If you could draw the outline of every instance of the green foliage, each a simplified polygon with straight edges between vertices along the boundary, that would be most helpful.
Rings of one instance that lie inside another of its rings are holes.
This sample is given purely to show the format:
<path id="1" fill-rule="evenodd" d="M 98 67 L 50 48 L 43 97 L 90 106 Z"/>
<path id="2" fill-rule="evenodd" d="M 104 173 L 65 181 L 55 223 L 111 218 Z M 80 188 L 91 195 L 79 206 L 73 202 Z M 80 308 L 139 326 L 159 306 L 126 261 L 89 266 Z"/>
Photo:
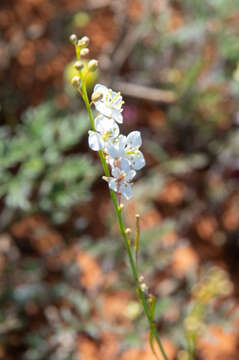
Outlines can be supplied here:
<path id="1" fill-rule="evenodd" d="M 18 125 L 13 135 L 9 134 L 11 129 L 5 128 L 1 130 L 0 163 L 0 171 L 1 177 L 0 194 L 5 200 L 8 207 L 15 209 L 19 208 L 27 211 L 38 210 L 49 212 L 55 221 L 61 222 L 66 219 L 72 206 L 80 202 L 88 200 L 90 194 L 89 189 L 99 170 L 87 155 L 80 154 L 74 149 L 88 129 L 88 119 L 84 112 L 77 114 L 63 114 L 58 112 L 50 101 L 32 109 L 28 110 L 23 116 L 22 123 Z"/>

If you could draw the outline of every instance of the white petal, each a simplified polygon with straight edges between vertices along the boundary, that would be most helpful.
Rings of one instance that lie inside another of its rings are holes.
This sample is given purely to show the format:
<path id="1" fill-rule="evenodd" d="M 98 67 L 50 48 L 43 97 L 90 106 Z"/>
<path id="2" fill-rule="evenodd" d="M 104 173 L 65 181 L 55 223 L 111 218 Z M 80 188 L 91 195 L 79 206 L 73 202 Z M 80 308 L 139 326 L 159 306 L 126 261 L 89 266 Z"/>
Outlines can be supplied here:
<path id="1" fill-rule="evenodd" d="M 120 184 L 120 189 L 119 189 L 121 194 L 128 200 L 129 199 L 132 197 L 132 192 L 131 185 L 126 183 L 121 185 Z"/>
<path id="2" fill-rule="evenodd" d="M 133 155 L 133 160 L 131 162 L 132 166 L 135 170 L 139 170 L 143 168 L 145 165 L 145 160 L 143 155 L 142 152 L 138 151 L 137 154 Z"/>
<path id="3" fill-rule="evenodd" d="M 135 176 L 136 175 L 136 171 L 134 170 L 130 170 L 127 174 L 127 175 L 124 180 L 127 181 L 128 181 L 132 180 Z"/>
<path id="4" fill-rule="evenodd" d="M 96 117 L 95 122 L 95 127 L 98 132 L 102 134 L 106 134 L 108 133 L 110 137 L 117 137 L 119 133 L 119 128 L 115 121 L 112 119 L 110 119 L 102 115 L 100 115 Z"/>
<path id="5" fill-rule="evenodd" d="M 106 150 L 107 154 L 111 156 L 113 158 L 119 158 L 121 154 L 120 153 L 119 149 L 118 144 L 116 144 L 111 141 L 109 141 L 108 143 L 107 141 Z"/>
<path id="6" fill-rule="evenodd" d="M 119 135 L 120 129 L 119 131 L 119 126 L 117 124 L 113 119 L 112 122 L 112 129 L 111 127 L 112 134 L 111 136 L 115 138 L 116 137 Z"/>
<path id="7" fill-rule="evenodd" d="M 94 88 L 93 94 L 94 93 L 98 93 L 98 92 L 102 94 L 104 97 L 108 92 L 108 88 L 105 86 L 101 84 L 96 84 Z"/>
<path id="8" fill-rule="evenodd" d="M 128 174 L 130 170 L 130 165 L 128 160 L 124 159 L 122 159 L 121 162 L 121 168 L 124 172 L 124 173 Z"/>
<path id="9" fill-rule="evenodd" d="M 101 100 L 95 102 L 95 106 L 96 110 L 107 117 L 111 117 L 112 116 L 112 112 L 111 108 L 110 108 Z"/>
<path id="10" fill-rule="evenodd" d="M 108 162 L 112 169 L 114 166 L 115 159 L 108 155 L 106 157 L 107 164 Z"/>
<path id="11" fill-rule="evenodd" d="M 124 173 L 117 167 L 113 167 L 111 172 L 112 172 L 113 177 L 117 179 L 118 178 Z"/>
<path id="12" fill-rule="evenodd" d="M 119 135 L 116 139 L 108 142 L 107 145 L 106 151 L 111 157 L 116 158 L 125 157 L 125 154 L 124 149 L 126 141 L 126 137 L 123 135 Z"/>
<path id="13" fill-rule="evenodd" d="M 118 190 L 118 184 L 116 180 L 117 179 L 111 178 L 109 180 L 109 188 L 117 192 Z"/>
<path id="14" fill-rule="evenodd" d="M 121 124 L 122 122 L 123 124 L 123 117 L 121 113 L 121 111 L 113 109 L 111 111 L 111 115 L 113 119 L 117 122 Z"/>
<path id="15" fill-rule="evenodd" d="M 102 115 L 98 115 L 95 120 L 95 126 L 96 130 L 102 134 L 103 134 L 109 131 L 112 126 L 112 120 Z"/>
<path id="16" fill-rule="evenodd" d="M 122 135 L 119 135 L 118 139 L 119 143 L 119 147 L 120 151 L 124 151 L 124 148 L 126 144 L 127 139 L 126 136 Z"/>
<path id="17" fill-rule="evenodd" d="M 115 93 L 114 92 L 115 96 L 113 96 L 113 102 L 114 106 L 116 109 L 120 109 L 122 105 L 122 98 L 121 94 L 119 97 L 118 94 L 119 93 Z"/>
<path id="18" fill-rule="evenodd" d="M 98 151 L 103 149 L 104 145 L 104 143 L 101 137 L 97 132 L 93 131 L 89 131 L 88 143 L 90 148 L 95 151 Z"/>
<path id="19" fill-rule="evenodd" d="M 141 133 L 138 131 L 132 131 L 127 137 L 127 145 L 131 147 L 140 147 L 142 144 Z"/>

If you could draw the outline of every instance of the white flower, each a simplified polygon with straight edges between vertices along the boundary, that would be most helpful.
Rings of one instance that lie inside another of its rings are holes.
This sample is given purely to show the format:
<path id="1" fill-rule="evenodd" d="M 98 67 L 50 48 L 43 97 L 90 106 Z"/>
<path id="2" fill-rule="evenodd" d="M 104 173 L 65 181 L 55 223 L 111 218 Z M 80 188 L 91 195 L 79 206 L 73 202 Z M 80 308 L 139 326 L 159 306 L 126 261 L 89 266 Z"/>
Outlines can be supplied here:
<path id="1" fill-rule="evenodd" d="M 120 93 L 117 93 L 100 84 L 97 84 L 92 95 L 92 101 L 94 102 L 96 109 L 100 114 L 95 120 L 94 131 L 90 129 L 88 141 L 90 148 L 95 151 L 103 150 L 105 154 L 104 155 L 111 168 L 111 176 L 107 177 L 103 177 L 108 183 L 110 189 L 124 196 L 127 200 L 131 198 L 132 194 L 131 183 L 136 174 L 136 170 L 138 170 L 145 166 L 145 160 L 143 154 L 139 149 L 142 144 L 141 135 L 139 131 L 133 131 L 127 136 L 119 134 L 119 127 L 117 123 L 123 123 L 122 108 L 123 102 Z"/>
<path id="2" fill-rule="evenodd" d="M 107 118 L 102 115 L 99 115 L 95 120 L 95 127 L 96 131 L 89 131 L 89 136 L 88 140 L 89 146 L 91 149 L 95 151 L 104 150 L 106 145 L 108 141 L 113 139 L 117 137 L 119 134 L 119 128 L 118 126 L 113 119 L 111 119 Z"/>
<path id="3" fill-rule="evenodd" d="M 120 159 L 118 158 L 126 159 L 135 170 L 138 170 L 145 166 L 145 161 L 144 157 L 142 153 L 139 149 L 142 143 L 141 135 L 139 131 L 132 131 L 127 137 L 123 135 L 118 136 L 117 138 L 112 140 L 107 143 L 106 148 L 107 154 L 109 155 L 108 160 L 111 166 L 115 162 L 111 159 Z"/>
<path id="4" fill-rule="evenodd" d="M 127 200 L 131 198 L 132 196 L 132 191 L 130 181 L 135 177 L 136 173 L 136 171 L 131 169 L 127 160 L 122 159 L 121 162 L 120 167 L 113 167 L 112 170 L 112 177 L 104 178 L 108 183 L 110 189 L 123 195 Z"/>
<path id="5" fill-rule="evenodd" d="M 123 123 L 123 117 L 121 113 L 122 111 L 122 106 L 124 102 L 122 101 L 122 97 L 119 92 L 117 93 L 101 84 L 96 84 L 94 88 L 94 93 L 93 91 L 92 97 L 93 99 L 95 94 L 102 94 L 102 97 L 98 100 L 94 102 L 97 111 L 101 113 L 101 114 L 105 116 L 113 119 L 119 123 Z"/>
<path id="6" fill-rule="evenodd" d="M 125 149 L 127 139 L 126 136 L 122 135 L 119 135 L 117 138 L 111 141 L 109 141 L 106 148 L 107 154 L 114 159 L 119 158 L 121 158 L 125 156 L 124 147 Z"/>
<path id="7" fill-rule="evenodd" d="M 125 155 L 127 159 L 135 170 L 139 170 L 145 166 L 145 160 L 143 155 L 139 148 L 142 144 L 142 142 L 141 135 L 139 131 L 132 131 L 127 137 L 126 141 L 126 145 L 124 149 L 125 153 Z"/>

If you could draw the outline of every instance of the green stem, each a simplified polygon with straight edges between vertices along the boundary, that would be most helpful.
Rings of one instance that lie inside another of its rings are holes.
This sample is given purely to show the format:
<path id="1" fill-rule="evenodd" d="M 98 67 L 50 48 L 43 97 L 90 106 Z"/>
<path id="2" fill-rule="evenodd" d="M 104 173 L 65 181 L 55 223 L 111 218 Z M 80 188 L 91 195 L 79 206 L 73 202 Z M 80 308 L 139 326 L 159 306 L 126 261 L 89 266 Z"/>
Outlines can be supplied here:
<path id="1" fill-rule="evenodd" d="M 155 339 L 160 349 L 163 356 L 164 360 L 169 360 L 165 352 L 157 331 L 155 327 L 154 321 L 150 311 L 148 303 L 146 299 L 145 294 L 141 289 L 139 281 L 138 270 L 129 244 L 129 240 L 127 236 L 123 222 L 122 215 L 122 210 L 118 206 L 116 196 L 114 191 L 110 190 L 110 193 L 114 208 L 117 218 L 120 231 L 122 235 L 127 252 L 131 269 L 133 274 L 133 277 L 137 287 L 137 291 L 149 324 L 150 328 L 152 331 Z M 83 100 L 84 100 L 89 117 L 92 129 L 95 130 L 94 124 L 94 120 L 89 101 L 86 88 L 84 81 L 81 88 Z M 103 153 L 102 151 L 98 151 L 101 162 L 106 176 L 109 177 L 110 173 Z"/>

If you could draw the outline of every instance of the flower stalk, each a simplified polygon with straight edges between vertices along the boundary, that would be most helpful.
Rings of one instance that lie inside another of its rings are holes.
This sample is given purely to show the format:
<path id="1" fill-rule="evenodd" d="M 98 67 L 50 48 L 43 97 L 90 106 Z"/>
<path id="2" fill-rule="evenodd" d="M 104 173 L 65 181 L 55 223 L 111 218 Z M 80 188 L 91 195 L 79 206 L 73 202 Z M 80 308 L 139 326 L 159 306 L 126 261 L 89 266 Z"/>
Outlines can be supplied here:
<path id="1" fill-rule="evenodd" d="M 136 172 L 134 172 L 144 166 L 144 159 L 142 154 L 138 149 L 140 141 L 134 149 L 132 143 L 137 142 L 138 134 L 131 134 L 127 138 L 129 143 L 125 140 L 122 149 L 120 149 L 119 144 L 117 149 L 113 147 L 108 146 L 110 155 L 112 153 L 113 160 L 111 167 L 114 167 L 114 163 L 118 161 L 117 155 L 124 147 L 126 156 L 124 160 L 130 164 L 130 171 L 126 165 L 119 171 L 124 171 L 123 178 L 128 176 L 127 171 L 132 174 L 128 181 L 122 179 L 122 173 L 119 178 L 114 174 L 114 178 L 110 177 L 110 171 L 108 167 L 103 145 L 97 149 L 105 174 L 104 178 L 109 179 L 109 189 L 120 232 L 121 232 L 127 253 L 130 266 L 136 287 L 136 291 L 141 303 L 149 325 L 150 333 L 150 345 L 155 357 L 156 355 L 153 345 L 153 340 L 155 340 L 159 347 L 164 360 L 169 360 L 166 354 L 157 331 L 154 319 L 154 310 L 152 310 L 152 302 L 150 303 L 148 295 L 144 289 L 139 279 L 138 264 L 137 257 L 138 259 L 139 239 L 140 230 L 139 221 L 139 215 L 136 216 L 136 235 L 134 247 L 135 253 L 135 257 L 130 245 L 129 233 L 125 227 L 122 215 L 123 206 L 117 202 L 116 192 L 122 187 L 121 193 L 127 198 L 129 198 L 129 182 Z M 92 131 L 96 134 L 90 134 L 91 137 L 102 135 L 96 133 L 96 126 L 91 108 L 91 104 L 88 97 L 86 85 L 86 77 L 83 75 L 81 66 L 76 66 L 79 68 L 79 85 L 77 89 L 81 95 L 87 109 Z M 113 104 L 111 108 L 102 108 L 102 104 L 98 104 L 102 109 L 103 116 L 108 116 L 108 118 L 112 118 L 119 123 L 122 123 L 121 106 L 123 100 L 119 106 L 120 93 L 115 94 L 111 103 L 108 98 L 112 95 L 112 91 L 110 90 L 106 97 L 107 104 Z M 82 54 L 87 55 L 81 50 L 84 50 L 84 46 L 88 46 L 89 41 L 85 37 L 78 41 L 75 40 L 75 36 L 71 35 L 72 42 L 75 46 L 76 56 L 78 65 L 81 59 Z M 118 184 L 116 190 L 113 185 L 113 182 Z M 98 62 L 94 61 L 94 68 L 95 70 Z M 95 93 L 96 97 L 99 96 L 97 90 Z M 107 133 L 104 133 L 103 139 L 105 139 Z M 153 309 L 155 306 L 155 299 L 154 301 Z M 99 87 L 102 85 L 95 85 Z M 132 165 L 130 162 L 132 159 Z M 75 83 L 77 83 L 75 78 Z M 120 187 L 118 186 L 122 183 Z"/>

